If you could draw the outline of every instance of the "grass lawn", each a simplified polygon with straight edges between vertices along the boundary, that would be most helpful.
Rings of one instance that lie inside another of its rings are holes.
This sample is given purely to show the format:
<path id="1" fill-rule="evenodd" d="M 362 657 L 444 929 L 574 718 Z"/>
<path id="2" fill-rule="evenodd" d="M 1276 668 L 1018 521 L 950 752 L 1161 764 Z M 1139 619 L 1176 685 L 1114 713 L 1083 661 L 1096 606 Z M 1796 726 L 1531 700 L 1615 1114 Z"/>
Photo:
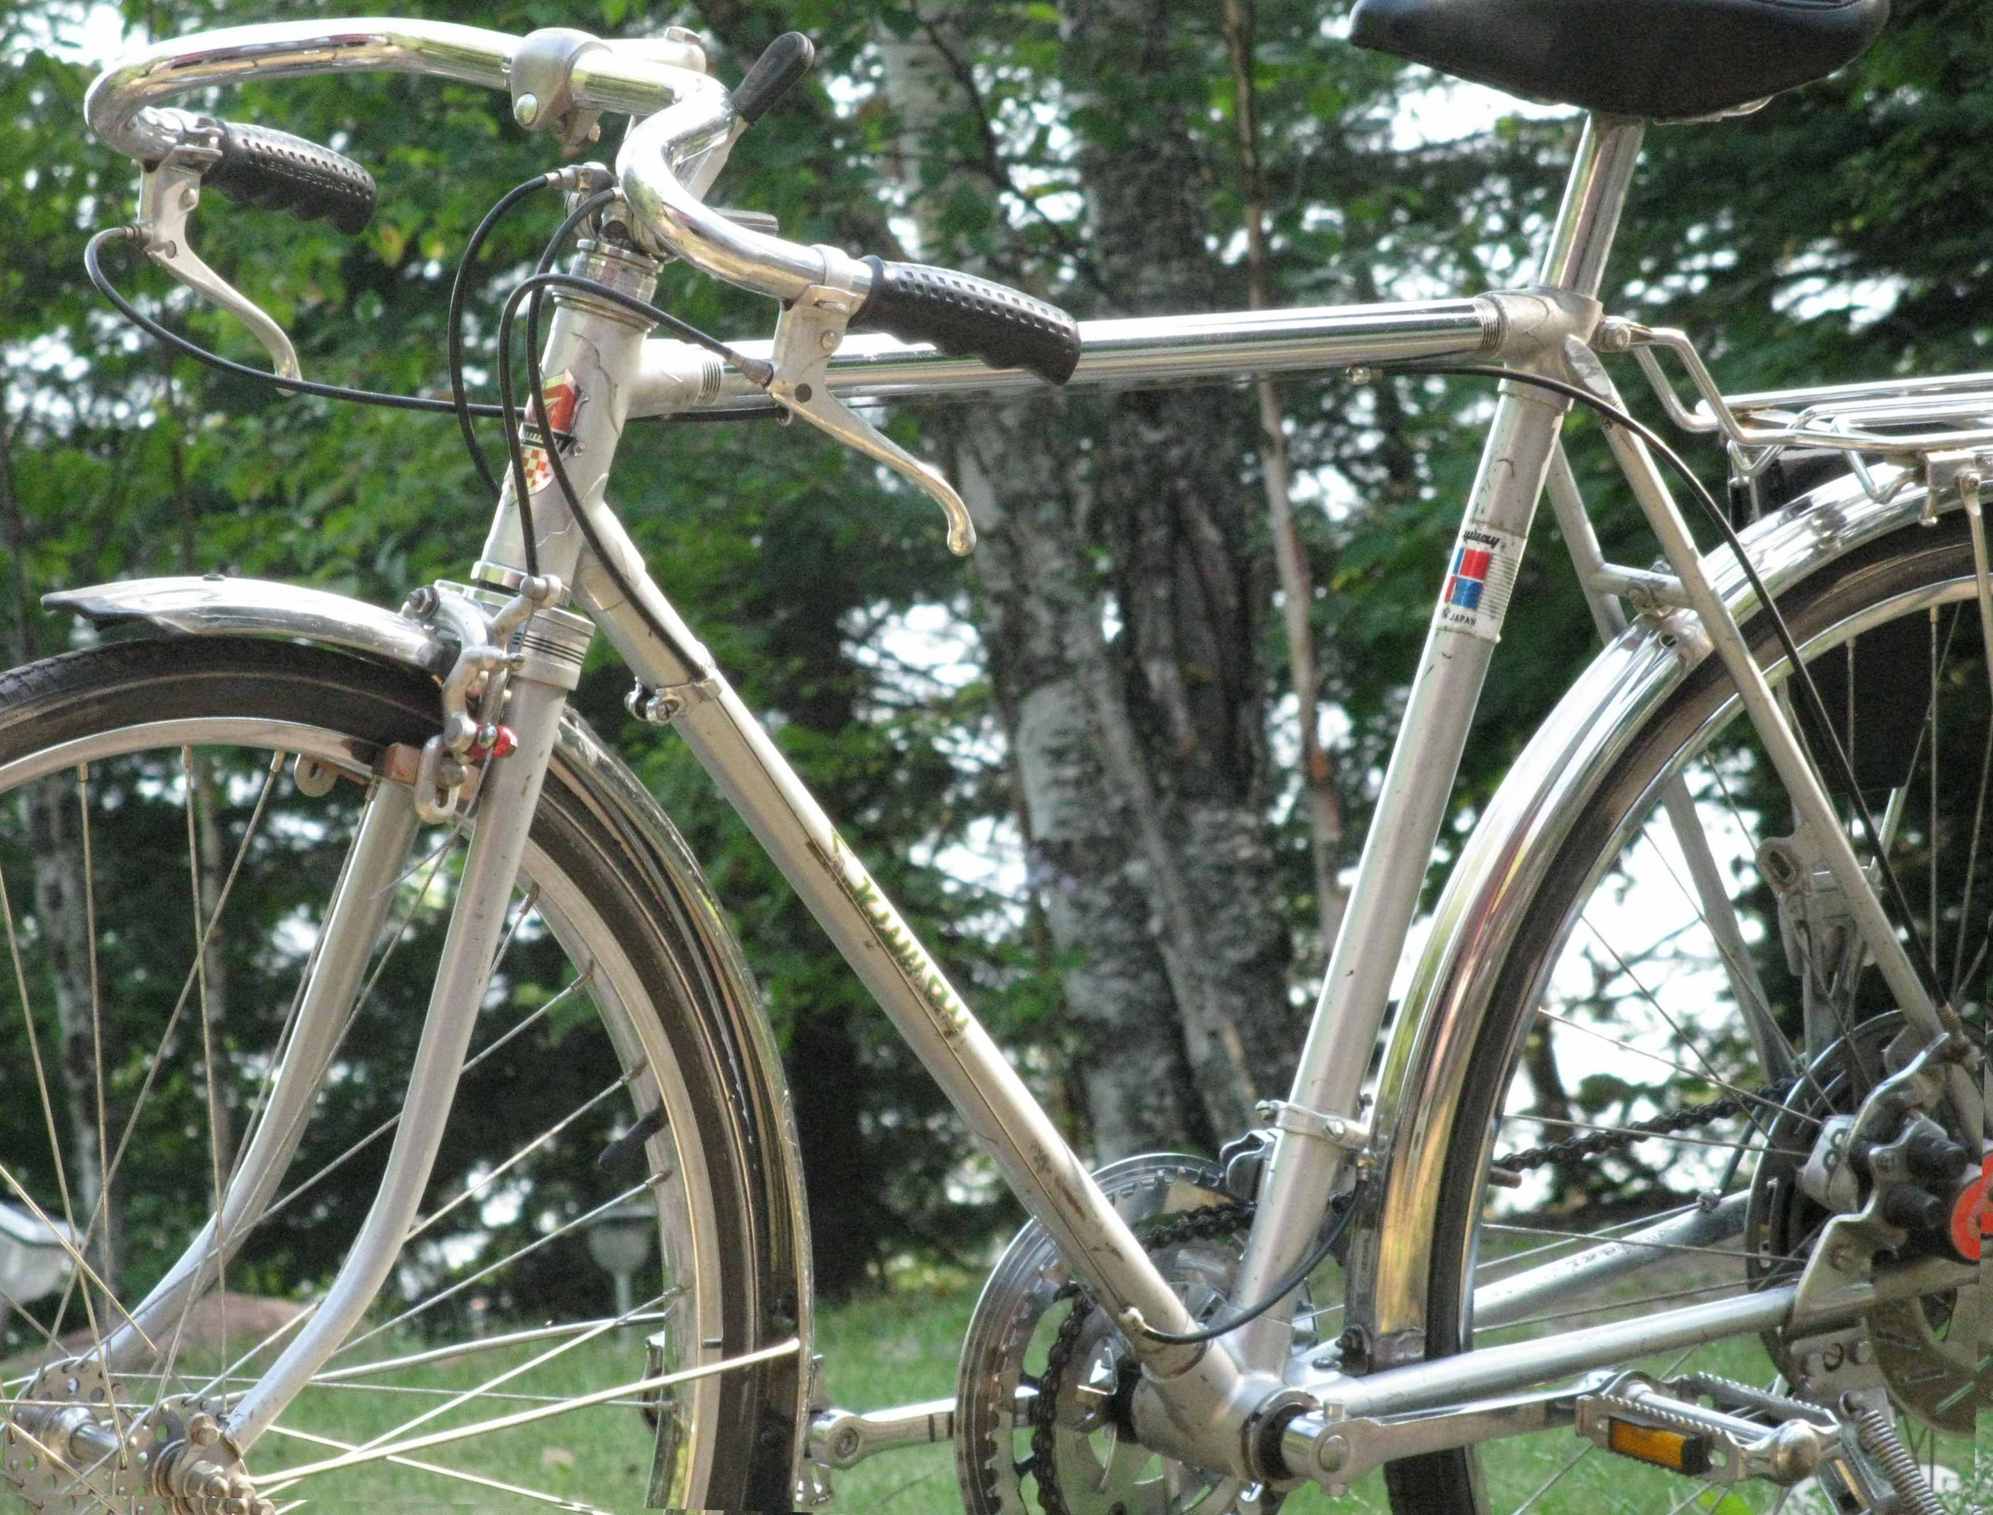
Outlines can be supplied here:
<path id="1" fill-rule="evenodd" d="M 825 1312 L 818 1331 L 833 1402 L 857 1410 L 952 1395 L 956 1353 L 976 1296 L 972 1284 L 897 1291 Z M 419 1454 L 423 1459 L 615 1511 L 641 1509 L 649 1470 L 649 1435 L 635 1407 L 611 1406 Z M 1552 1515 L 1744 1515 L 1773 1508 L 1777 1491 L 1747 1484 L 1743 1495 L 1691 1497 L 1688 1484 L 1593 1450 L 1564 1430 L 1496 1445 L 1485 1459 L 1496 1510 L 1513 1511 L 1552 1484 L 1530 1509 Z M 356 1386 L 310 1389 L 283 1421 L 350 1444 L 389 1432 L 438 1399 L 432 1391 L 470 1388 L 509 1365 L 502 1353 L 484 1353 L 414 1369 L 400 1380 L 401 1393 L 376 1393 Z M 416 1513 L 427 1510 L 532 1511 L 550 1507 L 492 1488 L 436 1478 L 418 1470 L 377 1463 L 312 1480 L 295 1491 L 305 1510 Z M 836 1510 L 869 1515 L 960 1515 L 951 1447 L 937 1446 L 887 1453 L 835 1477 Z M 574 1394 L 640 1377 L 644 1353 L 633 1332 L 630 1340 L 593 1342 L 501 1390 L 539 1395 Z M 1308 1488 L 1287 1501 L 1287 1515 L 1385 1511 L 1381 1479 L 1372 1475 L 1339 1500 Z M 1701 1350 L 1685 1367 L 1764 1383 L 1770 1370 L 1755 1343 L 1732 1343 Z M 254 1458 L 263 1488 L 273 1485 L 272 1466 L 327 1456 L 334 1448 L 271 1435 Z M 1993 1475 L 1983 1466 L 1978 1487 L 1946 1493 L 1952 1515 L 1993 1512 Z M 423 1429 L 487 1418 L 522 1406 L 488 1397 Z M 1938 1462 L 1965 1472 L 1973 1460 L 1972 1448 L 1956 1444 L 1939 1449 Z M 1785 1515 L 1826 1515 L 1825 1504 L 1786 1504 Z M 1981 1464 L 1993 1463 L 1993 1426 L 1980 1437 Z M 1666 1361 L 1646 1365 L 1659 1373 L 1674 1368 Z"/>

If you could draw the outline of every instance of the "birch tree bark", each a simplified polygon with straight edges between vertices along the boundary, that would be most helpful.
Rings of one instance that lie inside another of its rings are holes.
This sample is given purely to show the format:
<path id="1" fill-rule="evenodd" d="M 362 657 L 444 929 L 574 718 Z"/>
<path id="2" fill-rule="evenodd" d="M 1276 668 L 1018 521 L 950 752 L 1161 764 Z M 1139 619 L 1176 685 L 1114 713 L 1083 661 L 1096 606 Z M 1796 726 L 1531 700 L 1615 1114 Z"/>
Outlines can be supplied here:
<path id="1" fill-rule="evenodd" d="M 23 787 L 18 803 L 21 823 L 34 859 L 31 897 L 41 945 L 42 975 L 23 965 L 30 1000 L 21 1013 L 36 1015 L 36 992 L 46 990 L 55 1009 L 56 1039 L 53 1050 L 43 1041 L 44 1055 L 56 1066 L 43 1068 L 64 1129 L 63 1175 L 75 1226 L 82 1231 L 100 1206 L 104 1212 L 86 1252 L 103 1281 L 115 1291 L 121 1242 L 117 1204 L 104 1201 L 107 1136 L 116 1126 L 104 1082 L 116 1054 L 116 1029 L 100 1014 L 101 1003 L 94 995 L 83 828 L 74 776 L 62 774 Z M 16 424 L 0 410 L 0 516 L 12 565 L 10 583 L 12 603 L 6 650 L 8 666 L 17 666 L 40 656 L 33 591 L 26 572 L 28 530 L 16 488 L 13 449 Z M 56 1195 L 36 1198 L 52 1216 L 59 1212 Z M 22 1089 L 19 1098 L 40 1097 Z"/>
<path id="2" fill-rule="evenodd" d="M 994 407 L 944 419 L 956 476 L 978 518 L 984 637 L 1015 755 L 1033 879 L 1062 961 L 1065 1007 L 1082 1032 L 1078 1063 L 1098 1153 L 1105 1158 L 1169 1142 L 1219 1142 L 1248 1123 L 1252 1100 L 1283 1088 L 1297 1020 L 1287 1001 L 1288 948 L 1266 818 L 1265 690 L 1256 659 L 1263 595 L 1254 575 L 1241 466 L 1251 421 L 1228 392 L 1130 394 L 1107 402 Z M 1213 308 L 1230 279 L 1211 250 L 1200 144 L 1187 105 L 1161 104 L 1138 137 L 1104 132 L 1079 148 L 1083 219 L 1060 243 L 1084 261 L 1085 277 L 1054 293 L 1082 312 Z M 1168 6 L 1154 0 L 1068 0 L 1060 75 L 1082 110 L 1144 80 L 1186 77 Z M 948 111 L 985 112 L 965 19 L 952 16 L 887 49 L 887 75 L 906 142 L 942 136 Z M 1017 197 L 980 115 L 986 185 Z M 939 261 L 965 261 L 930 230 L 922 253 Z M 940 174 L 926 173 L 915 192 L 939 190 Z"/>

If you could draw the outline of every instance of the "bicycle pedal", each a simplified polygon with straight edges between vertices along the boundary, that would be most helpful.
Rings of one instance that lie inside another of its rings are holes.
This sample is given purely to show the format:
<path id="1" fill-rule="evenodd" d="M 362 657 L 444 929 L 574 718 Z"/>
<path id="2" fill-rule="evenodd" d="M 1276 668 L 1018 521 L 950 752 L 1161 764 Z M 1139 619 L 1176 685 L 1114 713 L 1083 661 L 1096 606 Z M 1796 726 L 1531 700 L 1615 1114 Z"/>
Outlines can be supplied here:
<path id="1" fill-rule="evenodd" d="M 1660 1383 L 1639 1374 L 1627 1374 L 1599 1392 L 1580 1396 L 1575 1405 L 1575 1431 L 1605 1449 L 1658 1468 L 1723 1484 L 1757 1478 L 1789 1487 L 1813 1475 L 1840 1444 L 1839 1423 L 1821 1410 L 1709 1378 Z M 1735 1408 L 1779 1417 L 1769 1423 L 1734 1412 Z M 1730 1400 L 1733 1408 L 1714 1408 L 1699 1402 L 1703 1398 Z"/>

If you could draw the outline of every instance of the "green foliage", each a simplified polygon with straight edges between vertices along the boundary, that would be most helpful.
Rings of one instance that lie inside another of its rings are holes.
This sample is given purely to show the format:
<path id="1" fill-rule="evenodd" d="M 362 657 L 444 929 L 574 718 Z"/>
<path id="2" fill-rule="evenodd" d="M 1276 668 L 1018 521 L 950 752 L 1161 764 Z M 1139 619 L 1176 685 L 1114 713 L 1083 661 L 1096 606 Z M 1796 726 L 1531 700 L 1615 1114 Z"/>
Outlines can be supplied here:
<path id="1" fill-rule="evenodd" d="M 169 356 L 120 328 L 79 277 L 82 239 L 129 212 L 134 174 L 78 129 L 90 65 L 50 39 L 76 34 L 86 6 L 0 3 L 0 115 L 10 148 L 0 179 L 0 330 L 10 369 L 1 416 L 20 519 L 7 536 L 21 652 L 60 648 L 70 631 L 34 614 L 31 592 L 63 583 L 214 567 L 313 582 L 387 604 L 429 576 L 461 575 L 489 514 L 448 421 L 284 398 Z M 878 656 L 878 628 L 914 604 L 974 615 L 974 588 L 946 559 L 930 509 L 797 430 L 633 428 L 616 489 L 634 537 L 834 815 L 1007 1041 L 1057 1052 L 1049 968 L 1024 908 L 912 866 L 1011 807 L 990 687 L 925 685 Z M 1036 2 L 930 10 L 891 0 L 648 8 L 617 0 L 475 6 L 430 3 L 399 8 L 509 30 L 560 23 L 630 34 L 681 22 L 705 28 L 729 77 L 778 31 L 795 25 L 818 39 L 820 73 L 737 151 L 724 198 L 779 214 L 787 236 L 888 252 L 918 223 L 926 258 L 984 265 L 1095 317 L 1145 308 L 1139 282 L 1108 279 L 1072 190 L 1088 154 L 1134 154 L 1162 131 L 1188 136 L 1196 172 L 1178 188 L 1226 227 L 1244 214 L 1233 120 L 1237 104 L 1214 8 L 1195 10 L 1125 54 L 1091 59 L 1066 49 L 1063 8 Z M 1744 389 L 1802 376 L 1985 366 L 1987 246 L 1974 221 L 1993 92 L 1985 77 L 1988 16 L 1970 0 L 1912 0 L 1861 65 L 1741 122 L 1657 131 L 1621 241 L 1620 304 L 1695 332 L 1725 383 Z M 1316 305 L 1469 290 L 1529 275 L 1520 247 L 1551 213 L 1573 126 L 1567 119 L 1512 119 L 1454 140 L 1408 140 L 1402 101 L 1433 81 L 1334 39 L 1318 4 L 1260 3 L 1253 79 L 1267 171 L 1271 272 L 1279 299 Z M 338 145 L 377 171 L 382 209 L 363 238 L 215 202 L 197 222 L 202 253 L 293 330 L 308 374 L 396 390 L 441 391 L 445 292 L 464 238 L 499 191 L 547 166 L 546 144 L 514 129 L 498 94 L 400 77 L 339 77 L 241 88 L 220 108 Z M 1339 774 L 1352 858 L 1397 721 L 1486 404 L 1483 386 L 1400 377 L 1283 385 L 1297 472 L 1324 492 L 1301 524 L 1316 569 L 1325 697 L 1349 723 Z M 873 1258 L 911 1239 L 965 1248 L 992 1216 L 948 1203 L 949 1123 L 931 1090 L 674 743 L 623 729 L 620 674 L 598 657 L 577 701 L 606 731 L 628 736 L 640 770 L 677 815 L 741 926 L 784 1036 L 846 1060 L 817 1113 L 840 1196 L 818 1231 L 858 1238 L 828 1278 L 849 1284 Z M 1519 616 L 1499 658 L 1460 797 L 1477 808 L 1589 643 L 1588 618 L 1546 530 L 1525 565 Z M 884 43 L 931 34 L 938 18 L 958 65 L 939 127 L 911 135 L 879 91 Z M 538 252 L 552 209 L 541 205 L 500 228 L 473 311 L 473 338 L 486 352 L 503 284 Z M 679 314 L 724 334 L 765 334 L 768 305 L 672 269 L 662 296 Z M 256 362 L 241 331 L 114 255 L 119 283 L 199 339 Z M 1574 445 L 1610 551 L 1639 560 L 1648 550 L 1580 425 Z M 170 9 L 125 5 L 133 37 L 265 17 L 271 6 L 204 0 Z M 1240 254 L 1232 245 L 1183 248 L 1213 309 L 1246 304 Z M 1245 397 L 1213 390 L 1210 435 L 1236 450 L 1238 489 L 1258 489 Z M 1281 835 L 1300 930 L 1311 886 L 1299 811 Z M 1102 410 L 1047 406 L 1067 446 L 1083 452 Z M 1268 615 L 1260 670 L 1277 696 L 1286 670 Z M 287 17 L 343 11 L 329 1 L 281 6 Z M 822 1068 L 798 1061 L 807 1103 Z"/>

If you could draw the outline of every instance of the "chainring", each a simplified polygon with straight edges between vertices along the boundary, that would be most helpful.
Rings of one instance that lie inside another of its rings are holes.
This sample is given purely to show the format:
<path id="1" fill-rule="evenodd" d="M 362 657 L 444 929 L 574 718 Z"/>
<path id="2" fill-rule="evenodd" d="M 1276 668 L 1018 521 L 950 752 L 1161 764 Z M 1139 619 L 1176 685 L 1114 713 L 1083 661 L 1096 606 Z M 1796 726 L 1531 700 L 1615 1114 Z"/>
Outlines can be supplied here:
<path id="1" fill-rule="evenodd" d="M 1896 1403 L 1925 1424 L 1952 1435 L 1973 1435 L 1976 1416 L 1993 1409 L 1993 1382 L 1982 1369 L 1986 1353 L 1993 1345 L 1993 1287 L 1983 1280 L 1972 1288 L 1875 1306 L 1861 1318 L 1862 1343 Z M 1796 1279 L 1830 1213 L 1805 1193 L 1798 1179 L 1823 1118 L 1852 1113 L 1859 1105 L 1866 1080 L 1856 1077 L 1845 1038 L 1816 1060 L 1811 1078 L 1796 1086 L 1772 1125 L 1752 1188 L 1744 1235 L 1748 1273 L 1755 1287 Z M 1902 1016 L 1889 1012 L 1854 1028 L 1854 1062 L 1872 1070 L 1884 1067 L 1885 1049 L 1903 1028 Z M 1782 1333 L 1768 1330 L 1761 1339 L 1788 1384 L 1807 1376 Z"/>
<path id="2" fill-rule="evenodd" d="M 1255 1485 L 1164 1459 L 1128 1439 L 1099 1405 L 1111 1396 L 1126 1355 L 1121 1339 L 1101 1310 L 1073 1318 L 1079 1300 L 1059 1251 L 1042 1227 L 1032 1221 L 1011 1242 L 985 1285 L 966 1334 L 958 1372 L 955 1431 L 957 1473 L 969 1515 L 1040 1515 L 1049 1504 L 1069 1515 L 1222 1515 L 1229 1511 L 1270 1512 L 1279 1500 Z M 1149 1154 L 1118 1161 L 1095 1175 L 1105 1194 L 1138 1233 L 1165 1217 L 1235 1205 L 1219 1167 L 1205 1159 L 1179 1154 Z M 1198 1319 L 1232 1308 L 1231 1288 L 1242 1250 L 1242 1235 L 1168 1242 L 1153 1253 L 1161 1270 Z M 1062 1332 L 1069 1337 L 1057 1381 L 1061 1399 L 1050 1441 L 1056 1494 L 1047 1501 L 1033 1445 L 1032 1417 L 1017 1403 L 1020 1386 L 1036 1389 Z M 1094 1409 L 1077 1404 L 1083 1394 Z"/>

